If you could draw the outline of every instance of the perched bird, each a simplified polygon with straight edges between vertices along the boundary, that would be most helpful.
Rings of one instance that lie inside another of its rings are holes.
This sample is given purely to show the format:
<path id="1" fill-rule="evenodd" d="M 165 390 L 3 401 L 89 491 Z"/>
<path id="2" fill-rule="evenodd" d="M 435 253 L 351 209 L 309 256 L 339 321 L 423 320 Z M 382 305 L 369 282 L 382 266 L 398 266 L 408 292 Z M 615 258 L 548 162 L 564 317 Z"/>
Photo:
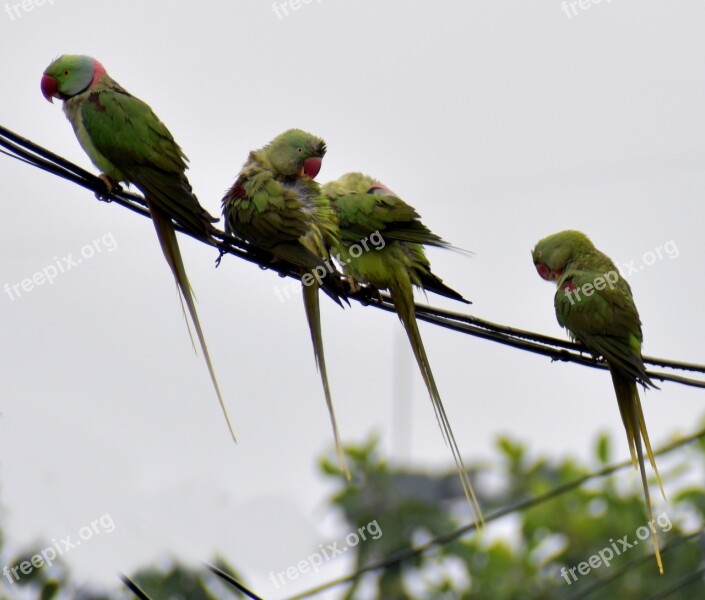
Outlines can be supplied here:
<path id="1" fill-rule="evenodd" d="M 648 518 L 654 521 L 642 450 L 642 438 L 650 462 L 655 472 L 664 500 L 665 494 L 650 444 L 637 386 L 637 382 L 646 387 L 656 388 L 646 372 L 641 353 L 643 337 L 641 323 L 629 285 L 610 258 L 598 250 L 586 235 L 578 231 L 567 230 L 549 236 L 538 242 L 532 252 L 533 261 L 539 275 L 545 280 L 555 282 L 557 286 L 554 302 L 557 319 L 560 325 L 566 328 L 574 339 L 580 342 L 593 354 L 602 356 L 607 362 L 612 379 L 634 466 L 640 470 Z M 652 540 L 659 572 L 663 574 L 663 567 L 654 528 L 651 528 Z"/>
<path id="2" fill-rule="evenodd" d="M 101 177 L 110 191 L 122 181 L 132 184 L 143 193 L 165 257 L 190 315 L 219 401 L 231 434 L 235 437 L 206 344 L 178 244 L 173 220 L 187 231 L 202 239 L 209 239 L 218 219 L 211 216 L 199 203 L 186 177 L 187 159 L 169 131 L 147 104 L 129 93 L 107 74 L 105 68 L 94 58 L 82 55 L 63 55 L 51 63 L 44 72 L 41 82 L 42 93 L 51 103 L 55 97 L 63 101 L 63 109 L 74 130 L 80 144 L 96 167 L 102 171 Z"/>
<path id="3" fill-rule="evenodd" d="M 291 129 L 281 134 L 261 149 L 252 151 L 234 183 L 224 196 L 222 203 L 226 231 L 272 254 L 275 260 L 283 260 L 298 267 L 302 276 L 303 299 L 317 366 L 320 373 L 334 435 L 338 458 L 343 472 L 349 480 L 350 475 L 341 443 L 332 401 L 323 347 L 318 290 L 326 274 L 332 271 L 329 248 L 338 244 L 337 219 L 328 201 L 321 193 L 320 185 L 314 180 L 321 167 L 326 148 L 324 141 L 313 135 L 298 129 Z"/>
<path id="4" fill-rule="evenodd" d="M 468 503 L 474 511 L 479 523 L 484 519 L 465 467 L 440 396 L 422 340 L 415 315 L 413 286 L 469 304 L 460 294 L 443 283 L 431 270 L 423 245 L 453 248 L 424 225 L 416 211 L 380 182 L 364 174 L 353 172 L 323 186 L 323 190 L 337 213 L 341 240 L 338 259 L 353 285 L 365 283 L 389 291 L 397 313 L 405 329 L 445 440 L 450 446 Z"/>

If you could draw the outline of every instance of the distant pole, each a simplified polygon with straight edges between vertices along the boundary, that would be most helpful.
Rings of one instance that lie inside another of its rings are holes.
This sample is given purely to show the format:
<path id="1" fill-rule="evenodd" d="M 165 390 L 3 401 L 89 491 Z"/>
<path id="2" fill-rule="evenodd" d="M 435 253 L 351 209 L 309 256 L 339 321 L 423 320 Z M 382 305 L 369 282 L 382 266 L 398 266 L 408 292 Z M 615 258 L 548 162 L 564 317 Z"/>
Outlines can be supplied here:
<path id="1" fill-rule="evenodd" d="M 411 438 L 413 421 L 412 417 L 413 413 L 412 354 L 407 337 L 404 332 L 400 330 L 394 336 L 393 365 L 394 381 L 393 385 L 392 446 L 393 454 L 399 461 L 408 461 L 411 457 Z"/>

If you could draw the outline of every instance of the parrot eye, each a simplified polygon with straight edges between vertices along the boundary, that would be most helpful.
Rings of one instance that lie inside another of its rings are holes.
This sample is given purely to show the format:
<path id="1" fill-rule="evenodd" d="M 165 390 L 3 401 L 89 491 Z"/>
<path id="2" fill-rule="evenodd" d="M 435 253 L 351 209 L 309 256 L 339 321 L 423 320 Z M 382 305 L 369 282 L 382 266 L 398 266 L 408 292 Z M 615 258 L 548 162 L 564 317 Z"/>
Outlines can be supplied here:
<path id="1" fill-rule="evenodd" d="M 303 152 L 303 148 L 299 147 L 298 146 L 297 151 L 298 153 L 302 153 Z"/>
<path id="2" fill-rule="evenodd" d="M 542 253 L 541 251 L 537 251 L 537 257 L 540 258 L 542 257 Z"/>
<path id="3" fill-rule="evenodd" d="M 64 76 L 68 76 L 69 75 L 69 71 L 67 70 L 66 70 L 63 72 Z"/>

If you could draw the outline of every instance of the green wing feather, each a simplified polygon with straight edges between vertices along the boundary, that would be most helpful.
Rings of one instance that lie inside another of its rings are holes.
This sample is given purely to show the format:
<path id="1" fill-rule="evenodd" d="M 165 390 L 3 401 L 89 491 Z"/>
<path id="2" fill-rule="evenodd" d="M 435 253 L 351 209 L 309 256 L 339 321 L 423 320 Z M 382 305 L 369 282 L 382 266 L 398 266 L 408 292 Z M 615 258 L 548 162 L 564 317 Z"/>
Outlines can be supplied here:
<path id="1" fill-rule="evenodd" d="M 559 323 L 570 331 L 583 343 L 594 352 L 601 355 L 609 362 L 618 367 L 625 373 L 651 387 L 655 387 L 646 373 L 641 357 L 642 332 L 640 319 L 628 284 L 618 273 L 616 267 L 607 265 L 605 270 L 585 270 L 569 269 L 558 282 L 558 289 L 555 296 L 556 315 Z M 597 278 L 602 277 L 603 281 L 606 273 L 612 273 L 618 278 L 615 284 L 610 285 L 606 283 L 603 290 L 595 289 L 589 296 L 582 292 L 585 285 L 593 286 Z M 569 285 L 577 290 L 568 294 L 565 288 Z"/>
<path id="2" fill-rule="evenodd" d="M 326 263 L 330 260 L 329 248 L 340 243 L 337 219 L 327 198 L 322 195 L 319 184 L 306 177 L 284 176 L 274 170 L 265 148 L 251 153 L 238 178 L 223 198 L 223 211 L 227 231 L 299 267 L 302 276 L 314 269 L 323 274 L 327 272 Z M 302 288 L 304 305 L 316 363 L 320 375 L 333 432 L 336 449 L 341 468 L 347 479 L 351 478 L 340 438 L 331 395 L 323 346 L 319 300 L 319 286 L 317 282 Z M 333 299 L 340 303 L 335 294 L 327 290 Z"/>
<path id="3" fill-rule="evenodd" d="M 431 272 L 429 262 L 425 255 L 423 244 L 447 247 L 450 246 L 421 223 L 418 213 L 409 205 L 371 178 L 359 173 L 349 173 L 323 187 L 324 192 L 330 199 L 337 214 L 341 232 L 340 257 L 345 273 L 355 281 L 369 283 L 380 289 L 388 289 L 398 315 L 406 332 L 444 438 L 450 447 L 467 501 L 480 525 L 483 521 L 482 511 L 471 484 L 435 381 L 416 320 L 412 285 L 439 293 L 464 302 L 462 296 L 447 286 Z M 377 232 L 383 237 L 384 245 L 379 244 L 359 254 L 350 252 L 351 245 L 360 245 L 362 240 L 369 239 Z"/>
<path id="4" fill-rule="evenodd" d="M 103 81 L 81 96 L 68 100 L 67 114 L 79 114 L 80 123 L 72 122 L 80 141 L 93 161 L 110 177 L 117 181 L 125 180 L 135 185 L 144 194 L 163 252 L 191 318 L 221 407 L 233 439 L 235 435 L 215 373 L 195 305 L 192 289 L 186 274 L 172 219 L 191 233 L 207 237 L 213 230 L 212 223 L 218 220 L 207 213 L 193 193 L 185 174 L 186 158 L 168 130 L 147 104 L 129 94 L 106 76 Z"/>
<path id="5" fill-rule="evenodd" d="M 103 168 L 107 175 L 117 180 L 127 180 L 141 190 L 152 204 L 167 214 L 188 231 L 198 235 L 206 235 L 212 231 L 211 223 L 219 221 L 205 211 L 193 193 L 185 173 L 187 162 L 185 156 L 166 127 L 158 118 L 147 104 L 125 92 L 109 88 L 101 92 L 99 87 L 82 100 L 80 118 L 94 149 L 114 167 L 113 172 Z"/>
<path id="6" fill-rule="evenodd" d="M 312 211 L 307 211 L 300 198 L 301 190 L 293 185 L 286 185 L 280 181 L 267 169 L 240 176 L 223 200 L 223 210 L 226 222 L 226 228 L 247 241 L 270 252 L 277 257 L 309 270 L 323 264 L 323 257 L 318 253 L 312 251 L 304 242 L 315 226 L 316 218 Z"/>
<path id="7" fill-rule="evenodd" d="M 332 181 L 324 187 L 324 193 L 329 193 L 338 217 L 342 241 L 341 256 L 352 276 L 380 288 L 386 287 L 387 263 L 400 263 L 406 266 L 413 285 L 458 301 L 469 303 L 463 296 L 448 286 L 431 271 L 430 263 L 426 256 L 423 245 L 451 248 L 453 247 L 426 227 L 413 207 L 391 193 L 355 192 Z M 385 241 L 385 248 L 369 250 L 358 257 L 351 256 L 347 250 L 349 246 L 369 237 L 378 232 Z M 372 188 L 374 181 L 370 178 L 352 179 L 358 186 L 378 191 L 382 188 Z M 344 179 L 356 174 L 348 174 Z"/>
<path id="8" fill-rule="evenodd" d="M 580 268 L 586 261 L 566 270 L 559 280 L 555 300 L 556 315 L 560 324 L 564 326 L 593 353 L 603 356 L 609 365 L 621 416 L 626 433 L 633 465 L 640 472 L 648 519 L 654 520 L 642 449 L 642 440 L 664 499 L 665 493 L 650 443 L 637 386 L 637 381 L 646 386 L 656 387 L 647 375 L 641 355 L 642 334 L 641 323 L 629 285 L 619 274 L 614 264 L 606 256 L 596 252 L 586 262 L 595 263 L 587 268 Z M 655 534 L 652 530 L 652 542 L 659 572 L 663 574 L 663 566 Z M 595 282 L 601 277 L 604 282 L 609 272 L 612 280 L 602 289 L 595 288 Z M 592 286 L 592 292 L 586 296 L 584 285 Z"/>
<path id="9" fill-rule="evenodd" d="M 353 193 L 334 199 L 339 211 L 340 226 L 345 239 L 355 241 L 377 231 L 381 233 L 386 240 L 391 240 L 450 248 L 450 245 L 428 229 L 420 220 L 419 214 L 409 205 L 402 200 L 392 195 L 386 194 L 364 193 Z"/>

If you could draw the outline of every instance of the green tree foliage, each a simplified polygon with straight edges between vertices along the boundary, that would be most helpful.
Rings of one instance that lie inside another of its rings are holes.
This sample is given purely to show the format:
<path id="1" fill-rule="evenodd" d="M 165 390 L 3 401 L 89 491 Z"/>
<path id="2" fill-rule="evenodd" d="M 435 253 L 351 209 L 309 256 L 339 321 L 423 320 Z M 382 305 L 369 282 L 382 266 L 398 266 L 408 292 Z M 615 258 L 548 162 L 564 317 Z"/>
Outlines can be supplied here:
<path id="1" fill-rule="evenodd" d="M 665 597 L 675 600 L 698 598 L 705 588 L 705 575 L 696 573 L 705 566 L 705 536 L 699 535 L 705 523 L 705 488 L 692 482 L 705 481 L 705 442 L 702 438 L 659 459 L 664 483 L 670 495 L 668 505 L 655 496 L 654 524 L 664 556 L 665 575 L 659 575 L 652 553 L 638 476 L 628 467 L 594 480 L 528 508 L 492 521 L 492 512 L 542 495 L 584 477 L 613 461 L 609 437 L 601 435 L 594 446 L 595 463 L 586 465 L 573 458 L 553 459 L 535 458 L 517 441 L 501 436 L 496 443 L 497 457 L 484 466 L 475 466 L 472 473 L 486 517 L 491 518 L 482 535 L 472 532 L 414 557 L 359 577 L 348 587 L 345 599 L 368 597 L 357 593 L 363 580 L 377 587 L 376 597 L 391 600 L 419 598 L 493 600 L 590 598 L 604 600 L 644 599 L 671 587 L 679 588 Z M 354 480 L 331 499 L 341 509 L 353 530 L 375 518 L 384 533 L 380 540 L 357 547 L 356 568 L 397 556 L 399 552 L 468 524 L 471 517 L 453 518 L 454 509 L 463 511 L 462 493 L 451 475 L 424 474 L 390 467 L 380 455 L 374 438 L 362 447 L 349 449 Z M 322 468 L 329 477 L 341 479 L 334 463 L 324 458 Z"/>
<path id="2" fill-rule="evenodd" d="M 488 522 L 481 535 L 471 531 L 411 556 L 409 550 L 467 526 L 471 520 L 456 473 L 426 473 L 389 465 L 380 454 L 378 440 L 372 436 L 364 445 L 347 449 L 354 481 L 346 483 L 333 456 L 320 461 L 324 475 L 339 482 L 339 490 L 331 499 L 331 506 L 341 511 L 353 532 L 375 521 L 382 534 L 354 546 L 356 569 L 375 563 L 387 563 L 338 588 L 340 597 L 351 600 L 374 597 L 383 600 L 558 600 L 583 598 L 605 600 L 668 598 L 672 600 L 695 600 L 705 589 L 705 489 L 705 437 L 657 458 L 669 497 L 668 505 L 655 496 L 655 524 L 664 559 L 665 575 L 659 576 L 647 534 L 647 523 L 637 474 L 629 467 L 573 487 L 569 485 L 615 461 L 607 435 L 598 437 L 590 465 L 570 457 L 558 459 L 533 456 L 522 443 L 508 437 L 497 438 L 494 457 L 469 468 Z M 203 567 L 193 568 L 172 560 L 162 560 L 156 565 L 144 567 L 129 577 L 154 600 L 215 600 L 245 596 Z M 125 589 L 117 594 L 77 586 L 59 559 L 52 567 L 38 568 L 11 585 L 31 599 L 125 600 L 133 596 Z M 37 553 L 31 549 L 6 558 L 5 564 L 17 566 Z M 215 566 L 243 581 L 224 560 L 215 560 Z M 506 510 L 533 499 L 541 500 L 519 510 Z M 556 490 L 562 491 L 545 500 L 541 497 Z M 501 510 L 508 513 L 496 519 L 491 515 Z M 8 598 L 0 585 L 0 600 Z"/>
<path id="3" fill-rule="evenodd" d="M 161 560 L 158 565 L 145 566 L 129 577 L 153 600 L 213 600 L 245 598 L 246 596 L 225 583 L 205 568 L 193 568 L 172 560 Z M 11 584 L 5 581 L 6 585 L 18 588 L 18 593 L 24 593 L 21 598 L 36 598 L 40 600 L 125 600 L 134 598 L 133 594 L 127 591 L 115 593 L 77 585 L 59 559 L 56 564 L 49 568 L 45 567 L 32 570 L 28 575 L 24 575 L 17 581 Z M 22 553 L 10 559 L 6 564 L 17 565 L 37 554 L 36 550 Z M 220 569 L 239 578 L 233 568 L 222 559 L 215 559 L 212 564 Z M 0 585 L 0 600 L 10 600 L 3 592 Z"/>

